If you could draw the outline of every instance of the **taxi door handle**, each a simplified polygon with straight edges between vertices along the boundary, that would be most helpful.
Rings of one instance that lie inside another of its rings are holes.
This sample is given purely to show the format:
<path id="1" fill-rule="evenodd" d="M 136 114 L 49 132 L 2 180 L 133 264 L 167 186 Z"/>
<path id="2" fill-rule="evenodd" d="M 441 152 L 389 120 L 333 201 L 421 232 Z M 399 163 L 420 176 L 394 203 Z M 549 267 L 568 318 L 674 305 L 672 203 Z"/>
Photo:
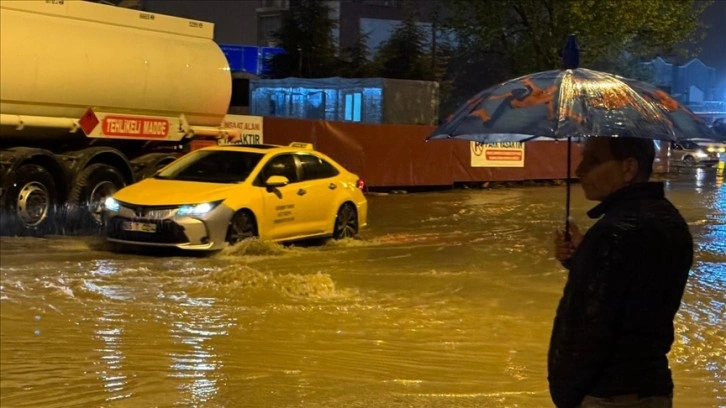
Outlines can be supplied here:
<path id="1" fill-rule="evenodd" d="M 329 185 L 329 189 L 333 190 L 337 188 L 337 184 L 333 183 L 330 183 Z"/>
<path id="2" fill-rule="evenodd" d="M 297 191 L 297 195 L 301 196 L 306 194 L 307 192 L 306 190 L 301 188 Z"/>

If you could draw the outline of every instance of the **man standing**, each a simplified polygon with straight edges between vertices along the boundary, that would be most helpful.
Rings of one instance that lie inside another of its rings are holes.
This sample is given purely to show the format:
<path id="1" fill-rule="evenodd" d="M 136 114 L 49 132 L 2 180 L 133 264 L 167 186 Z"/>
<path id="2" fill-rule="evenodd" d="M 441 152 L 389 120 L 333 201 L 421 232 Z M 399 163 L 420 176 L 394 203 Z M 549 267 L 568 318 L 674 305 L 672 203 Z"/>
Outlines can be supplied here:
<path id="1" fill-rule="evenodd" d="M 587 213 L 589 217 L 599 220 L 582 236 L 574 223 L 571 227 L 571 240 L 565 240 L 561 232 L 555 236 L 556 258 L 570 271 L 554 322 L 548 356 L 548 377 L 552 399 L 558 408 L 633 407 L 672 407 L 673 384 L 667 356 L 674 339 L 673 321 L 680 304 L 693 258 L 693 241 L 686 222 L 675 207 L 665 198 L 663 184 L 649 181 L 655 154 L 652 140 L 618 137 L 590 137 L 585 142 L 582 161 L 576 171 L 587 199 L 601 202 Z"/>

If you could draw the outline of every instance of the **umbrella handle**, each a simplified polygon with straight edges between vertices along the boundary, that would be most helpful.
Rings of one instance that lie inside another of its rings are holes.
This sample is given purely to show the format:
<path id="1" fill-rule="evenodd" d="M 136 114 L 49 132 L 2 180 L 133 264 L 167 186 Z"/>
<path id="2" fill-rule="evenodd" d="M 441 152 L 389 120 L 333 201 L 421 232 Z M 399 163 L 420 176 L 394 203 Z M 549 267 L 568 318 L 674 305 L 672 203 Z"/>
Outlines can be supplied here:
<path id="1" fill-rule="evenodd" d="M 570 210 L 571 188 L 571 137 L 567 137 L 567 160 L 566 193 L 565 218 L 565 224 L 564 237 L 566 242 L 571 242 L 570 225 Z"/>

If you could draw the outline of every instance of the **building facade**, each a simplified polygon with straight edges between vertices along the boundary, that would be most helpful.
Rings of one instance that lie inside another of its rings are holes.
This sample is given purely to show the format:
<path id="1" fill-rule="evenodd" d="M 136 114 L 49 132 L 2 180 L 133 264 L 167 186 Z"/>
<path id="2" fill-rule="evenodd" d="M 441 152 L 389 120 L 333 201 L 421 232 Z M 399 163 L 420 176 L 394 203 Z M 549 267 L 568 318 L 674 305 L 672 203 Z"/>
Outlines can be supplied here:
<path id="1" fill-rule="evenodd" d="M 243 0 L 239 1 L 221 0 L 116 0 L 115 4 L 125 7 L 211 22 L 215 24 L 215 40 L 221 44 L 254 45 L 265 47 L 275 47 L 275 43 L 273 33 L 279 29 L 291 7 L 295 8 L 296 0 Z M 374 52 L 388 37 L 404 17 L 406 3 L 415 8 L 421 27 L 430 34 L 434 25 L 432 19 L 435 13 L 435 0 L 326 0 L 326 4 L 330 10 L 330 18 L 337 22 L 337 27 L 332 34 L 340 48 L 350 46 L 356 42 L 359 32 L 369 34 L 368 46 Z"/>
<path id="2" fill-rule="evenodd" d="M 653 73 L 652 81 L 655 85 L 668 92 L 676 99 L 704 118 L 708 122 L 716 118 L 726 116 L 726 102 L 724 92 L 719 84 L 716 69 L 705 65 L 700 59 L 695 58 L 681 65 L 670 63 L 659 56 L 651 61 L 644 64 L 650 67 Z"/>

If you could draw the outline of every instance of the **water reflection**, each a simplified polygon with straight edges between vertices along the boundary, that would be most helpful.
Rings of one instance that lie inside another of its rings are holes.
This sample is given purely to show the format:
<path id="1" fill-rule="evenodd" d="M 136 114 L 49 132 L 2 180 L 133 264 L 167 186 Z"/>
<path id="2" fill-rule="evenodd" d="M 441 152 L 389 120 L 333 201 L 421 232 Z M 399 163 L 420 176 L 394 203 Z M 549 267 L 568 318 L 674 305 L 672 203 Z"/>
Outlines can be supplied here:
<path id="1" fill-rule="evenodd" d="M 111 303 L 101 302 L 99 309 L 100 314 L 95 325 L 95 340 L 102 342 L 102 346 L 94 350 L 100 354 L 99 359 L 93 363 L 98 367 L 96 373 L 102 382 L 105 392 L 109 394 L 105 399 L 111 401 L 132 397 L 132 392 L 125 390 L 128 383 L 128 378 L 124 371 L 124 362 L 127 358 L 123 350 L 125 327 L 129 319 L 125 313 L 114 311 Z M 107 300 L 126 300 L 112 287 L 95 283 L 88 279 L 83 279 L 83 288 L 89 293 L 93 293 Z M 97 260 L 92 262 L 93 268 L 89 268 L 90 277 L 101 277 L 115 275 L 118 271 L 117 265 L 105 260 Z M 83 269 L 87 265 L 79 265 Z"/>
<path id="2" fill-rule="evenodd" d="M 674 363 L 692 369 L 699 367 L 710 377 L 715 384 L 721 384 L 721 389 L 726 389 L 726 354 L 723 347 L 723 340 L 717 340 L 726 338 L 726 302 L 723 295 L 726 291 L 726 190 L 723 185 L 723 174 L 710 169 L 696 169 L 692 175 L 698 195 L 683 203 L 676 203 L 689 221 L 694 236 L 695 246 L 695 261 L 684 296 L 684 300 L 676 322 L 676 342 L 671 353 Z M 689 192 L 692 187 L 688 184 L 689 179 L 678 178 L 670 183 L 673 195 L 678 196 Z M 724 396 L 714 389 L 706 390 L 704 394 L 714 393 L 711 398 L 725 402 Z"/>
<path id="3" fill-rule="evenodd" d="M 666 185 L 677 184 L 688 184 L 690 188 L 695 188 L 695 191 L 699 193 L 715 188 L 719 188 L 723 186 L 724 176 L 723 172 L 713 168 L 684 168 L 679 170 L 678 175 L 666 181 Z"/>
<path id="4" fill-rule="evenodd" d="M 561 227 L 565 193 L 561 187 L 454 191 L 369 197 L 371 227 L 359 239 L 307 247 L 272 246 L 256 240 L 212 257 L 188 258 L 121 255 L 92 250 L 79 238 L 14 239 L 0 241 L 1 369 L 0 406 L 17 407 L 177 406 L 224 407 L 360 407 L 373 408 L 494 407 L 549 408 L 546 375 L 546 352 L 552 318 L 567 275 L 550 254 L 551 230 Z M 669 178 L 667 195 L 681 211 L 691 227 L 696 245 L 696 259 L 676 323 L 676 340 L 670 358 L 676 384 L 676 407 L 726 407 L 726 354 L 726 299 L 725 196 L 722 179 L 705 173 L 698 189 L 695 170 L 688 178 Z M 573 189 L 572 214 L 584 229 L 587 211 L 594 205 Z"/>
<path id="5" fill-rule="evenodd" d="M 168 315 L 163 317 L 170 326 L 169 333 L 174 343 L 182 346 L 181 350 L 169 353 L 171 360 L 169 377 L 183 380 L 178 387 L 183 393 L 184 397 L 179 400 L 176 405 L 185 406 L 198 406 L 212 400 L 218 393 L 222 364 L 216 353 L 215 349 L 210 343 L 214 337 L 227 335 L 228 326 L 234 325 L 234 320 L 225 315 L 215 315 L 217 298 L 194 298 L 188 297 L 184 294 L 179 294 L 171 297 L 179 304 Z"/>
<path id="6" fill-rule="evenodd" d="M 129 318 L 122 313 L 115 312 L 108 310 L 104 310 L 98 319 L 95 331 L 95 339 L 101 341 L 104 345 L 94 351 L 100 354 L 99 359 L 93 363 L 98 367 L 96 373 L 101 380 L 105 391 L 109 394 L 106 398 L 106 402 L 130 397 L 134 394 L 126 389 L 128 382 L 128 378 L 124 371 L 124 362 L 126 358 L 125 354 L 122 350 L 123 344 L 124 329 L 123 327 Z"/>

